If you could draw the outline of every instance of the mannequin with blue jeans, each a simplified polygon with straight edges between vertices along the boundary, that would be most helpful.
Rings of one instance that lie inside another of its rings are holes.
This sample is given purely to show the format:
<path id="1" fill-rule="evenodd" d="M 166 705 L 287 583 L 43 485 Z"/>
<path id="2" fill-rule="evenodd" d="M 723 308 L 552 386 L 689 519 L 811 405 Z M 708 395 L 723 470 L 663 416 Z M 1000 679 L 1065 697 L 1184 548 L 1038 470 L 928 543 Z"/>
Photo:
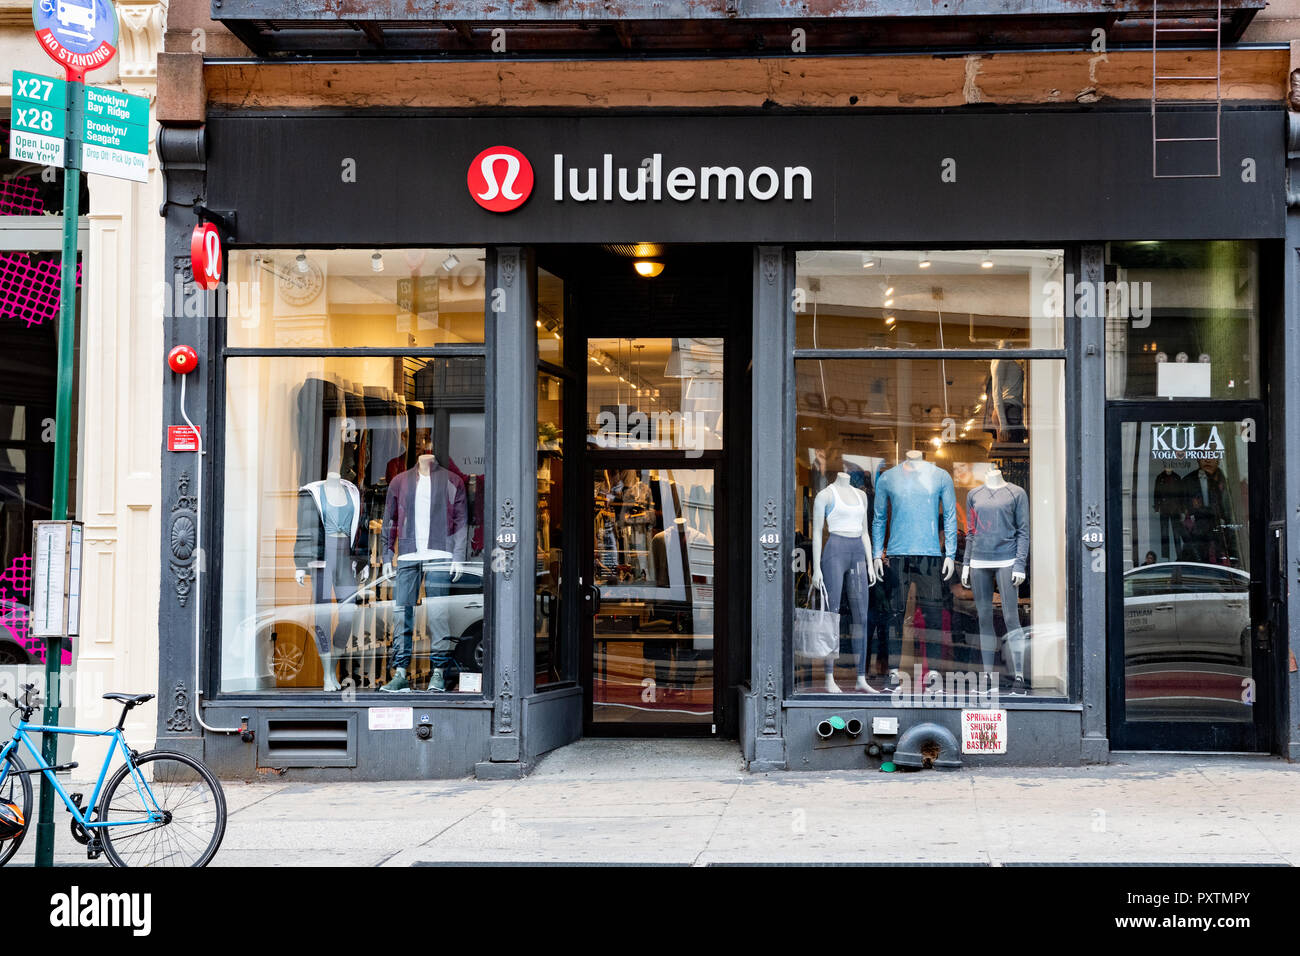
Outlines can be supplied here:
<path id="1" fill-rule="evenodd" d="M 955 488 L 950 474 L 924 459 L 920 451 L 909 450 L 901 463 L 883 473 L 877 482 L 872 531 L 877 544 L 874 566 L 877 578 L 885 578 L 887 562 L 891 582 L 889 642 L 890 688 L 899 687 L 905 611 L 909 592 L 915 584 L 917 607 L 921 610 L 927 632 L 942 629 L 942 588 L 955 572 L 956 530 Z"/>
<path id="2" fill-rule="evenodd" d="M 867 517 L 867 497 L 864 492 L 854 487 L 847 472 L 841 471 L 833 482 L 818 494 L 813 504 L 813 568 L 812 587 L 815 592 L 825 585 L 828 602 L 827 610 L 838 613 L 843 595 L 847 594 L 852 616 L 852 637 L 854 652 L 858 661 L 858 674 L 855 689 L 861 692 L 877 692 L 867 681 L 867 629 L 870 587 L 876 583 L 877 577 L 871 562 L 872 546 Z M 824 661 L 825 689 L 829 694 L 842 692 L 833 677 L 837 654 L 830 654 Z M 823 549 L 823 523 L 828 533 Z"/>
<path id="3" fill-rule="evenodd" d="M 387 691 L 410 690 L 407 674 L 412 656 L 415 609 L 423 585 L 426 599 L 427 626 L 434 644 L 447 639 L 449 628 L 447 601 L 437 599 L 448 595 L 451 583 L 460 579 L 467 540 L 467 506 L 463 482 L 454 473 L 438 464 L 436 457 L 426 451 L 419 456 L 415 467 L 397 475 L 390 484 L 383 522 L 384 576 L 391 575 L 395 559 L 397 570 L 394 594 L 397 618 L 393 647 L 393 678 L 380 689 Z M 433 673 L 428 689 L 435 692 L 445 690 L 443 665 L 451 659 L 432 655 Z"/>

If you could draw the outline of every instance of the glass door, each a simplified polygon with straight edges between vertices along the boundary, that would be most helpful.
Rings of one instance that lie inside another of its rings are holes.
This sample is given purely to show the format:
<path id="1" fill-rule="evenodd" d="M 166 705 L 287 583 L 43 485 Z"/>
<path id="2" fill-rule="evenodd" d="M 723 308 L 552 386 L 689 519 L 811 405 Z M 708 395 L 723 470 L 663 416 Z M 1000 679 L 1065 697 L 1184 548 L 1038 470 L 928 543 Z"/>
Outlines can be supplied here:
<path id="1" fill-rule="evenodd" d="M 588 733 L 617 735 L 656 732 L 675 734 L 713 733 L 715 721 L 715 652 L 719 627 L 715 595 L 724 593 L 714 550 L 720 531 L 715 468 L 643 462 L 633 464 L 625 460 L 594 464 L 589 470 L 590 508 L 583 577 L 587 647 Z"/>
<path id="2" fill-rule="evenodd" d="M 1259 448 L 1266 435 L 1262 404 L 1252 403 L 1149 404 L 1111 408 L 1108 447 L 1119 452 L 1109 462 L 1110 721 L 1113 748 L 1213 751 L 1253 751 L 1267 747 L 1267 707 L 1258 693 L 1267 686 L 1265 666 L 1268 656 L 1261 510 L 1266 496 Z"/>

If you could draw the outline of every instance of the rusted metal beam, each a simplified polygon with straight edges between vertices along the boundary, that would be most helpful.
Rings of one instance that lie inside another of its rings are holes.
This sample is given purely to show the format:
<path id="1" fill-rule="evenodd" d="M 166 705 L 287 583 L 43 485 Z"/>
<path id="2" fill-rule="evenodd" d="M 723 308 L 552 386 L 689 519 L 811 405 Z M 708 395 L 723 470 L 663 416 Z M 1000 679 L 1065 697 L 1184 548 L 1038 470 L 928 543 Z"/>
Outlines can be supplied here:
<path id="1" fill-rule="evenodd" d="M 625 20 L 735 20 L 849 18 L 915 18 L 940 19 L 971 16 L 1060 16 L 1064 15 L 1150 13 L 1152 0 L 943 0 L 942 4 L 929 0 L 567 0 L 558 3 L 551 0 L 338 0 L 324 5 L 317 0 L 222 0 L 213 3 L 213 20 L 352 21 L 368 20 L 402 22 L 482 21 L 571 21 L 605 22 Z M 1267 6 L 1266 0 L 1224 0 L 1224 10 L 1259 10 Z M 1179 0 L 1178 9 L 1192 11 L 1216 8 L 1214 0 Z"/>
<path id="2" fill-rule="evenodd" d="M 385 48 L 385 39 L 383 31 L 378 24 L 373 21 L 352 21 L 350 25 L 360 30 L 374 47 L 381 50 Z"/>
<path id="3" fill-rule="evenodd" d="M 472 44 L 473 38 L 473 34 L 469 25 L 463 22 L 453 21 L 444 21 L 442 25 L 458 34 L 461 39 L 467 44 Z"/>
<path id="4" fill-rule="evenodd" d="M 792 45 L 796 29 L 801 31 L 803 52 L 818 54 L 927 51 L 932 52 L 1052 47 L 1090 48 L 1095 28 L 1104 28 L 1108 49 L 1127 44 L 1149 48 L 1152 28 L 1150 16 L 1107 13 L 1042 17 L 994 16 L 940 17 L 903 19 L 715 20 L 598 21 L 582 22 L 540 21 L 513 22 L 481 21 L 476 26 L 507 31 L 509 58 L 570 56 L 584 58 L 692 55 L 748 55 L 781 51 L 801 52 Z M 373 23 L 382 33 L 382 49 L 353 25 L 326 21 L 229 21 L 226 25 L 258 54 L 295 53 L 323 56 L 346 55 L 494 57 L 498 54 L 473 41 L 473 24 L 457 21 Z M 1224 43 L 1238 38 L 1255 12 L 1251 9 L 1234 11 L 1224 24 Z M 1187 34 L 1180 46 L 1214 48 L 1213 34 Z"/>

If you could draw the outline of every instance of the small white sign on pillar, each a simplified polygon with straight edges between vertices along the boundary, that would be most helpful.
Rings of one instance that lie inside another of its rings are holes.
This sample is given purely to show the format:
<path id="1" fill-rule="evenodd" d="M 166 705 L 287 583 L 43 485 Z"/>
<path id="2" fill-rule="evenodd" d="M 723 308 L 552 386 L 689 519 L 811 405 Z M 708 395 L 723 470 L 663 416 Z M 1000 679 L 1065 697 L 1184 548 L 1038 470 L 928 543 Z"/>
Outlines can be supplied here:
<path id="1" fill-rule="evenodd" d="M 31 634 L 37 637 L 65 637 L 79 634 L 83 525 L 75 521 L 38 521 L 33 523 L 32 611 Z"/>

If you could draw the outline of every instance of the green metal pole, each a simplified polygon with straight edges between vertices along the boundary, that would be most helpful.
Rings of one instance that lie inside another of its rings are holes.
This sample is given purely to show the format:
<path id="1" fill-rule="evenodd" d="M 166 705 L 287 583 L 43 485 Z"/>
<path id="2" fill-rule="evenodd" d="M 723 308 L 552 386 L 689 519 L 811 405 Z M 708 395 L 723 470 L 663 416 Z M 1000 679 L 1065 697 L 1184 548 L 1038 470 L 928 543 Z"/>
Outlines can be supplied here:
<path id="1" fill-rule="evenodd" d="M 66 520 L 68 516 L 68 495 L 72 425 L 72 405 L 75 374 L 74 351 L 76 325 L 78 321 L 76 287 L 80 186 L 80 160 L 83 82 L 68 82 L 68 138 L 65 169 L 59 324 L 58 329 L 58 367 L 55 424 L 56 428 L 51 519 Z M 41 779 L 35 864 L 39 866 L 53 866 L 54 818 L 54 791 Z M 62 637 L 47 638 L 45 671 L 46 693 L 43 722 L 47 725 L 58 725 Z M 49 765 L 57 764 L 57 735 L 44 734 L 42 744 L 43 757 Z"/>

